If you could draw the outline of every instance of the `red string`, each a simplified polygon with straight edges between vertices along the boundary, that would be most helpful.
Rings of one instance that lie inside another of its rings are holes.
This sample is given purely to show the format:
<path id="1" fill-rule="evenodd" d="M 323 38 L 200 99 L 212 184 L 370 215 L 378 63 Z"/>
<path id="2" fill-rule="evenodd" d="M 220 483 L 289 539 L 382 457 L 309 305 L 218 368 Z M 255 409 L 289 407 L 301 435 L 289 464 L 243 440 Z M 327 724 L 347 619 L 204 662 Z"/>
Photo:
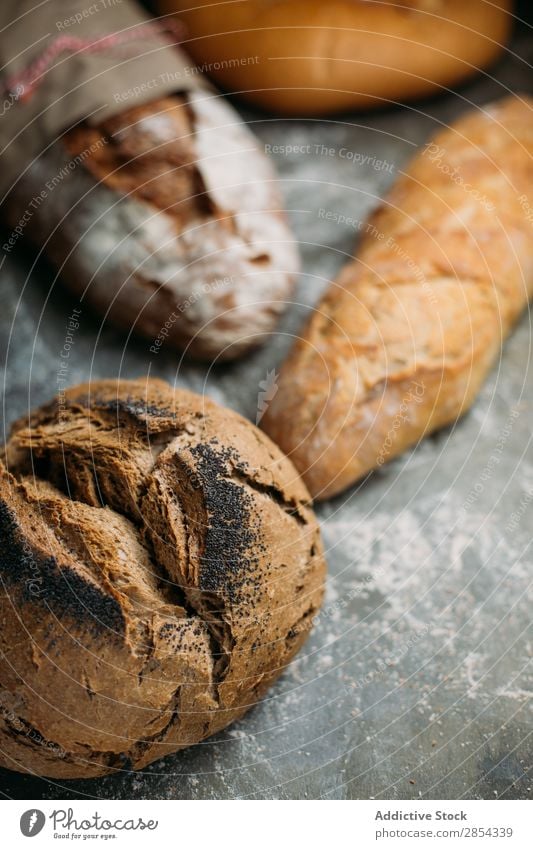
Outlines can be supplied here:
<path id="1" fill-rule="evenodd" d="M 95 39 L 86 39 L 69 35 L 60 35 L 50 42 L 43 52 L 38 56 L 26 67 L 6 80 L 4 86 L 5 91 L 16 94 L 18 100 L 28 100 L 42 81 L 44 75 L 58 55 L 66 52 L 72 54 L 80 52 L 97 53 L 137 40 L 144 35 L 155 35 L 167 32 L 176 35 L 175 43 L 183 37 L 183 25 L 170 19 L 164 22 L 158 21 L 148 22 L 137 27 L 123 32 L 108 34 Z"/>

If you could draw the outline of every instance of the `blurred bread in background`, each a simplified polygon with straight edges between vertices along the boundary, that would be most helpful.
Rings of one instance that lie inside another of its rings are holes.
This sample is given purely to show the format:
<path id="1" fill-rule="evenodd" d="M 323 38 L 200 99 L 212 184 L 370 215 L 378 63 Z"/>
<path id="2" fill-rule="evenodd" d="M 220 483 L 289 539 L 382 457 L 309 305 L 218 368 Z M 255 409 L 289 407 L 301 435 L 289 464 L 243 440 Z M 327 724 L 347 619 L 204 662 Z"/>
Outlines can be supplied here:
<path id="1" fill-rule="evenodd" d="M 160 14 L 177 13 L 189 31 L 184 45 L 201 68 L 219 85 L 255 105 L 278 114 L 293 115 L 323 115 L 343 110 L 375 108 L 424 96 L 461 82 L 489 65 L 498 56 L 508 39 L 512 22 L 512 0 L 416 0 L 375 2 L 371 0 L 236 0 L 232 2 L 157 0 L 156 9 Z"/>

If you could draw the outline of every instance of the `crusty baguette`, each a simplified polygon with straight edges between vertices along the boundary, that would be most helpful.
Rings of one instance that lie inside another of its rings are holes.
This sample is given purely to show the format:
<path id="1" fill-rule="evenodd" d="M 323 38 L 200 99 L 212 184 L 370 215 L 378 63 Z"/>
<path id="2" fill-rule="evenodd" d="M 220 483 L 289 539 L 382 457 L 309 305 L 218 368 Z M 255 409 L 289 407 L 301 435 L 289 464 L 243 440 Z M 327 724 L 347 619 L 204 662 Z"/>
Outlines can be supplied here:
<path id="1" fill-rule="evenodd" d="M 429 94 L 462 81 L 493 61 L 505 45 L 512 23 L 512 0 L 355 0 L 304 0 L 225 2 L 214 0 L 158 0 L 158 9 L 163 13 L 176 12 L 187 28 L 188 38 L 184 45 L 200 66 L 222 86 L 237 93 L 246 100 L 270 111 L 288 115 L 326 114 L 340 110 L 386 106 L 392 101 L 404 101 Z"/>
<path id="2" fill-rule="evenodd" d="M 533 101 L 524 97 L 513 97 L 471 112 L 435 137 L 418 155 L 367 224 L 357 259 L 350 261 L 320 303 L 282 369 L 277 393 L 262 420 L 262 426 L 293 460 L 315 498 L 322 499 L 334 495 L 432 431 L 456 420 L 472 403 L 505 338 L 530 297 L 533 286 L 533 195 Z"/>
<path id="3" fill-rule="evenodd" d="M 14 229 L 23 220 L 23 233 L 42 245 L 70 287 L 118 325 L 146 336 L 154 355 L 163 347 L 174 347 L 200 359 L 230 359 L 263 342 L 266 334 L 272 330 L 289 297 L 299 257 L 286 222 L 274 169 L 236 112 L 216 94 L 192 91 L 131 108 L 95 127 L 84 122 L 51 145 L 29 168 L 13 189 L 6 204 L 5 214 Z M 25 220 L 30 201 L 44 189 L 46 197 Z"/>

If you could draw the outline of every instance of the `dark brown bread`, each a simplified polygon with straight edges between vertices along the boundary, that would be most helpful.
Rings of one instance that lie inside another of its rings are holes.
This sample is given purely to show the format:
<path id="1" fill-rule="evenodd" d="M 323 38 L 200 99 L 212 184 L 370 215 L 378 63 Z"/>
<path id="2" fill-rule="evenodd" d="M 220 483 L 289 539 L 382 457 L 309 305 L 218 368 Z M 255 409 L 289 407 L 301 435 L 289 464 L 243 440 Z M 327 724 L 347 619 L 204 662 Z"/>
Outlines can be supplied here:
<path id="1" fill-rule="evenodd" d="M 7 768 L 64 778 L 97 776 L 121 768 L 137 768 L 219 731 L 254 705 L 303 643 L 321 602 L 325 567 L 319 533 L 306 490 L 292 466 L 267 437 L 241 417 L 189 392 L 173 389 L 163 381 L 106 381 L 79 386 L 15 425 L 6 449 L 0 484 L 0 528 L 2 595 L 0 602 L 0 763 Z"/>

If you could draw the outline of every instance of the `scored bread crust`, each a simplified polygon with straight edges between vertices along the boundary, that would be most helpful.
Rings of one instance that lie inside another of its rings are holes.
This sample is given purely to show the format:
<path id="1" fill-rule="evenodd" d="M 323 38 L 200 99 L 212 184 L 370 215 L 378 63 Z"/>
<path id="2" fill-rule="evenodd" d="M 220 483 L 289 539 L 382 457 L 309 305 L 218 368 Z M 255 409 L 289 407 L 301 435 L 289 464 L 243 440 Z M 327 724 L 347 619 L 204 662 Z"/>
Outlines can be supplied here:
<path id="1" fill-rule="evenodd" d="M 216 94 L 193 91 L 130 108 L 95 127 L 85 122 L 66 133 L 31 164 L 8 196 L 5 215 L 13 228 L 19 222 L 31 199 L 46 186 L 47 198 L 33 211 L 24 231 L 45 250 L 70 288 L 119 326 L 146 336 L 157 352 L 162 345 L 175 347 L 198 359 L 231 359 L 264 342 L 288 303 L 298 265 L 297 251 L 287 223 L 274 169 L 237 113 Z"/>
<path id="2" fill-rule="evenodd" d="M 267 437 L 241 417 L 185 390 L 174 390 L 163 381 L 146 379 L 134 381 L 104 381 L 78 386 L 14 425 L 0 469 L 0 528 L 2 591 L 0 602 L 0 764 L 11 769 L 64 778 L 97 776 L 119 769 L 141 768 L 158 758 L 199 741 L 227 726 L 255 704 L 305 640 L 321 602 L 325 568 L 320 536 L 306 490 L 293 467 Z"/>
<path id="3" fill-rule="evenodd" d="M 533 286 L 533 225 L 531 220 L 533 167 L 533 100 L 516 96 L 470 112 L 436 136 L 414 160 L 367 223 L 356 259 L 347 264 L 317 307 L 282 368 L 277 392 L 262 420 L 261 425 L 293 461 L 316 499 L 323 499 L 336 494 L 436 429 L 453 422 L 470 407 L 508 332 L 530 298 Z"/>

